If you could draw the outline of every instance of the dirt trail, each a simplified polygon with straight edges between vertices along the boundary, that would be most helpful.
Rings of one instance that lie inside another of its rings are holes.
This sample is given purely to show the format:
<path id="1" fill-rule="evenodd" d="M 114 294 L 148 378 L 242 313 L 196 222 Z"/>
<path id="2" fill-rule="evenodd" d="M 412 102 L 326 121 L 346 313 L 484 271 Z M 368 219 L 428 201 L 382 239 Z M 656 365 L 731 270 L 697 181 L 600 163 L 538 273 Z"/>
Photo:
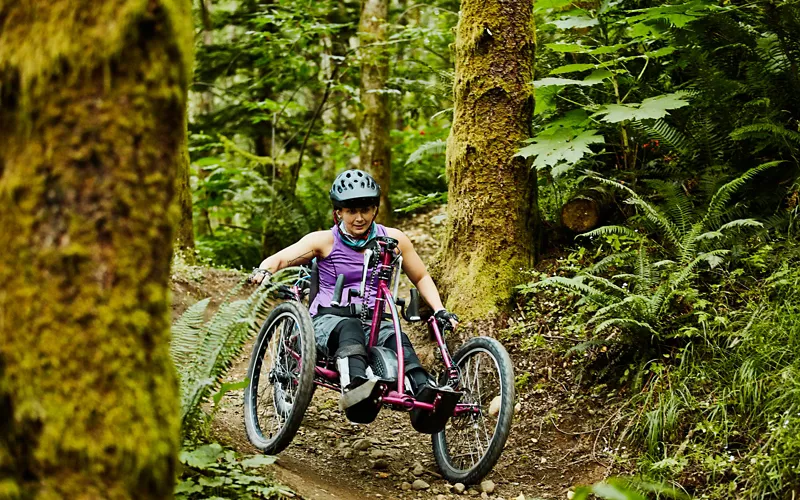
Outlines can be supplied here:
<path id="1" fill-rule="evenodd" d="M 605 424 L 610 416 L 599 400 L 583 396 L 576 401 L 574 376 L 568 363 L 540 348 L 524 350 L 510 342 L 504 342 L 513 359 L 517 376 L 528 373 L 525 387 L 518 391 L 518 403 L 511 435 L 499 463 L 488 477 L 496 486 L 491 493 L 483 493 L 477 485 L 458 495 L 438 473 L 432 454 L 430 437 L 414 432 L 405 413 L 383 411 L 375 422 L 367 426 L 350 424 L 337 408 L 337 394 L 322 387 L 317 390 L 302 426 L 292 443 L 280 456 L 274 469 L 277 478 L 306 499 L 449 499 L 467 496 L 497 499 L 567 498 L 567 492 L 574 485 L 596 482 L 611 473 L 610 461 L 603 451 L 611 446 Z M 243 424 L 243 394 L 241 390 L 226 394 L 216 411 L 213 421 L 214 434 L 223 442 L 246 454 L 257 452 L 247 440 Z M 435 237 L 443 212 L 438 210 L 411 218 L 401 225 L 424 260 L 429 261 L 437 247 Z M 176 308 L 181 309 L 195 298 L 207 295 L 220 296 L 242 276 L 218 271 L 207 273 L 199 285 L 177 284 Z M 227 377 L 231 383 L 245 379 L 250 350 L 248 346 Z M 418 334 L 411 336 L 426 362 L 424 339 Z M 429 487 L 419 490 L 409 489 L 416 479 L 422 479 Z M 353 446 L 361 440 L 358 450 Z"/>

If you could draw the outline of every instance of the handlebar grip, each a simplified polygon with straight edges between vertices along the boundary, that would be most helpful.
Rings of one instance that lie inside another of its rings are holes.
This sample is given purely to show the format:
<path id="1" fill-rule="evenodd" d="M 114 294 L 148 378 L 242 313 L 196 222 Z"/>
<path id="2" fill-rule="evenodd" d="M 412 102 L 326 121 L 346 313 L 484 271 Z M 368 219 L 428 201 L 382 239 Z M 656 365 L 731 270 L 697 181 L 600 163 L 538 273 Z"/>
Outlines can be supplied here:
<path id="1" fill-rule="evenodd" d="M 410 293 L 410 298 L 406 312 L 407 319 L 410 321 L 416 321 L 420 320 L 419 307 L 419 291 L 415 288 L 411 288 Z"/>
<path id="2" fill-rule="evenodd" d="M 345 277 L 344 274 L 339 274 L 337 277 L 334 290 L 332 299 L 330 303 L 332 306 L 339 307 L 341 306 L 341 302 Z"/>

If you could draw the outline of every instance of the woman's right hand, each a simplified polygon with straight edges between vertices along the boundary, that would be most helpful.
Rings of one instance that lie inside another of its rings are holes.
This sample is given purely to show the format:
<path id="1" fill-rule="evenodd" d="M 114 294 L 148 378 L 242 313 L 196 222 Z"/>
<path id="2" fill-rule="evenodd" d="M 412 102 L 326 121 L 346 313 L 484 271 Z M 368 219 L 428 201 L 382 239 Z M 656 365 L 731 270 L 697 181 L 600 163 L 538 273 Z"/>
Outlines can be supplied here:
<path id="1" fill-rule="evenodd" d="M 250 276 L 249 276 L 247 281 L 250 283 L 257 284 L 268 283 L 273 274 L 269 270 L 261 268 L 255 268 Z"/>

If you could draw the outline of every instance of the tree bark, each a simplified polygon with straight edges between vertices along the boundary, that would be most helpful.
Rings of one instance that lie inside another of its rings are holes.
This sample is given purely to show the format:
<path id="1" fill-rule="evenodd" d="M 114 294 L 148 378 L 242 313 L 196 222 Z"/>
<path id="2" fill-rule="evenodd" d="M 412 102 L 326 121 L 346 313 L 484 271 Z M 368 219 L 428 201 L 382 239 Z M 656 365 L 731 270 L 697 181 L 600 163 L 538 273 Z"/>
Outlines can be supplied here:
<path id="1" fill-rule="evenodd" d="M 393 214 L 388 195 L 391 187 L 391 145 L 390 141 L 391 113 L 389 106 L 389 95 L 385 92 L 389 71 L 388 52 L 384 45 L 375 45 L 386 41 L 388 20 L 388 0 L 362 0 L 359 28 L 360 41 L 361 73 L 360 95 L 363 108 L 363 120 L 360 132 L 360 162 L 361 168 L 371 174 L 381 187 L 381 204 L 378 219 L 384 223 L 391 223 Z"/>
<path id="2" fill-rule="evenodd" d="M 188 148 L 188 140 L 186 128 L 186 122 L 184 122 L 184 131 L 182 144 L 179 151 L 178 174 L 176 181 L 179 216 L 178 221 L 176 235 L 176 248 L 181 251 L 185 259 L 190 263 L 194 263 L 194 253 L 195 245 L 193 221 L 193 217 L 192 194 L 190 182 L 190 160 Z"/>
<path id="3" fill-rule="evenodd" d="M 449 202 L 446 235 L 435 272 L 439 284 L 447 296 L 446 305 L 468 319 L 482 318 L 500 311 L 506 306 L 513 292 L 513 286 L 524 278 L 520 271 L 532 264 L 535 256 L 534 231 L 538 226 L 536 203 L 536 178 L 524 159 L 514 156 L 523 140 L 529 138 L 534 101 L 532 88 L 534 56 L 533 3 L 525 0 L 462 0 L 455 45 L 454 120 L 447 146 L 447 166 Z"/>
<path id="4" fill-rule="evenodd" d="M 176 0 L 32 0 L 25 2 L 0 2 L 0 311 L 0 498 L 172 498 L 179 441 L 177 381 L 169 354 L 169 268 L 172 252 L 175 191 L 182 145 L 192 43 L 190 3 Z"/>

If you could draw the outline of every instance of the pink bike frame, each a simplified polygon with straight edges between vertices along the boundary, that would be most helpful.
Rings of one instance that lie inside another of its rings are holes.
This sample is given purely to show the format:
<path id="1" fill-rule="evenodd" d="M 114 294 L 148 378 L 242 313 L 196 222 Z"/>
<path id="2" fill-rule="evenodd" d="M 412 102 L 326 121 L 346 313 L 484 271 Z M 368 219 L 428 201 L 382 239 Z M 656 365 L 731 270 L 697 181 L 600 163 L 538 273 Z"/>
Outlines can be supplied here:
<path id="1" fill-rule="evenodd" d="M 368 350 L 377 345 L 379 331 L 387 304 L 395 332 L 398 372 L 396 389 L 390 391 L 381 398 L 381 403 L 395 406 L 409 411 L 417 408 L 430 411 L 434 410 L 438 402 L 438 398 L 432 403 L 419 402 L 404 391 L 405 370 L 404 349 L 402 341 L 399 313 L 393 296 L 389 286 L 389 278 L 378 278 L 377 290 L 368 343 Z M 435 319 L 431 317 L 427 322 L 433 332 L 449 376 L 457 379 L 458 373 L 454 366 L 442 334 Z M 393 268 L 391 252 L 382 247 L 380 254 L 380 262 L 373 272 L 378 276 L 391 276 L 387 268 Z M 338 379 L 338 372 L 317 365 L 314 370 L 317 376 L 328 381 L 334 381 Z M 479 412 L 480 409 L 471 404 L 458 404 L 455 409 L 454 416 L 468 412 Z M 331 383 L 315 380 L 315 384 L 337 390 L 340 389 Z M 378 241 L 381 246 L 385 246 L 384 241 Z M 402 272 L 399 268 L 394 272 Z"/>

